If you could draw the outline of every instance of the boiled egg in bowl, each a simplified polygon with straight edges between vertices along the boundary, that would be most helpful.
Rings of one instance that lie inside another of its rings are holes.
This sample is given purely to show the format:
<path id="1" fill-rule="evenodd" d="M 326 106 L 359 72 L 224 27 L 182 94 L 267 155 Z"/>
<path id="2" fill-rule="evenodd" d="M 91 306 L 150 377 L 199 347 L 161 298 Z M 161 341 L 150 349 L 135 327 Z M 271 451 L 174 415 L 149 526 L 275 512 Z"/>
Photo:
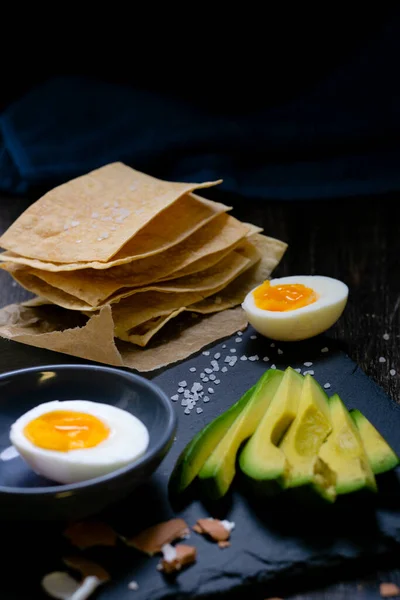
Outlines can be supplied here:
<path id="1" fill-rule="evenodd" d="M 10 441 L 25 461 L 36 473 L 56 482 L 67 484 L 83 481 L 107 474 L 133 462 L 145 453 L 149 443 L 149 436 L 147 428 L 138 418 L 124 410 L 111 405 L 82 400 L 55 401 L 40 404 L 24 414 L 11 426 Z"/>
<path id="2" fill-rule="evenodd" d="M 267 337 L 279 341 L 295 341 L 307 339 L 317 335 L 329 329 L 341 316 L 346 305 L 349 291 L 347 285 L 336 279 L 324 276 L 291 276 L 266 281 L 248 293 L 242 305 L 249 322 L 258 332 Z"/>

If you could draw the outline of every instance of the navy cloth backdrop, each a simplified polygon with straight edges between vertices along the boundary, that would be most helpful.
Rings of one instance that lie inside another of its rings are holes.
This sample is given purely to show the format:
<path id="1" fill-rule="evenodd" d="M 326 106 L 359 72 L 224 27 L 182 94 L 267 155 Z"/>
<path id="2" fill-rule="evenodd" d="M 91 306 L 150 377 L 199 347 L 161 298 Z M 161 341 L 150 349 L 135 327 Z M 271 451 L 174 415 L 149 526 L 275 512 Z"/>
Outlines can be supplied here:
<path id="1" fill-rule="evenodd" d="M 385 193 L 400 190 L 400 87 L 397 63 L 400 55 L 400 20 L 393 19 L 382 28 L 381 35 L 368 39 L 339 66 L 284 103 L 239 113 L 222 113 L 173 95 L 81 76 L 60 76 L 51 78 L 6 107 L 0 118 L 0 190 L 9 193 L 24 194 L 36 186 L 53 186 L 112 161 L 122 161 L 140 170 L 169 179 L 195 182 L 223 178 L 222 190 L 263 199 L 309 199 Z"/>

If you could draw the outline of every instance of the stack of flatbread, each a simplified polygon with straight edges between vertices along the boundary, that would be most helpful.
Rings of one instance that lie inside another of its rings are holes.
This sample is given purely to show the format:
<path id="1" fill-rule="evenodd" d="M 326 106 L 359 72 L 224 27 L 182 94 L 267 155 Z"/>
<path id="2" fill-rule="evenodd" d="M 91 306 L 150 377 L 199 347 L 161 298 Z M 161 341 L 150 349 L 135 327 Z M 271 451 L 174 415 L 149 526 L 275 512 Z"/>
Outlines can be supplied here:
<path id="1" fill-rule="evenodd" d="M 286 251 L 286 243 L 261 235 L 261 229 L 238 220 L 229 214 L 231 207 L 200 197 L 195 191 L 213 186 L 221 182 L 183 183 L 163 181 L 137 171 L 121 163 L 112 163 L 54 188 L 29 207 L 0 238 L 0 246 L 6 250 L 0 255 L 1 265 L 22 286 L 38 296 L 31 306 L 55 305 L 89 318 L 107 308 L 112 317 L 115 337 L 143 349 L 171 319 L 178 324 L 184 313 L 204 315 L 225 311 L 241 304 L 248 291 L 268 277 Z"/>

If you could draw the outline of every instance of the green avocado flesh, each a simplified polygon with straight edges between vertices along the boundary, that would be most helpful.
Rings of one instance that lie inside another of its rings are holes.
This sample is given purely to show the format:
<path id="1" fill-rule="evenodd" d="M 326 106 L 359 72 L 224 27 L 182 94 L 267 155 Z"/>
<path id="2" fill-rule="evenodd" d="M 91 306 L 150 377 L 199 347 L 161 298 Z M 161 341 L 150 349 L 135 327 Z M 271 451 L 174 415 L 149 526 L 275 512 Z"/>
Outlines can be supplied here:
<path id="1" fill-rule="evenodd" d="M 328 500 L 334 501 L 336 494 L 335 490 L 336 474 L 318 457 L 319 449 L 330 433 L 332 429 L 328 397 L 311 375 L 305 375 L 297 415 L 283 439 L 279 447 L 284 454 L 289 464 L 289 469 L 282 475 L 281 484 L 283 488 L 293 488 L 307 485 L 311 485 L 315 491 Z"/>
<path id="2" fill-rule="evenodd" d="M 199 473 L 199 479 L 203 489 L 209 497 L 216 499 L 225 495 L 229 488 L 235 476 L 236 455 L 242 442 L 251 436 L 268 408 L 284 376 L 282 371 L 269 369 L 260 379 L 256 385 L 251 398 L 232 424 L 219 443 L 207 459 Z"/>
<path id="3" fill-rule="evenodd" d="M 368 489 L 372 491 L 377 491 L 376 481 L 372 470 L 359 432 L 354 422 L 339 396 L 336 394 L 329 399 L 330 412 L 333 430 L 320 449 L 319 456 L 336 474 L 336 494 L 345 494 L 364 489 Z"/>
<path id="4" fill-rule="evenodd" d="M 226 411 L 220 415 L 199 432 L 184 449 L 179 457 L 169 480 L 169 491 L 176 494 L 183 492 L 188 487 L 198 474 L 204 463 L 246 405 L 251 398 L 254 390 L 256 386 L 253 386 L 234 404 Z"/>
<path id="5" fill-rule="evenodd" d="M 289 469 L 289 464 L 283 452 L 278 446 L 283 436 L 296 417 L 302 390 L 304 378 L 295 371 L 289 367 L 285 372 L 279 387 L 253 435 L 247 443 L 240 455 L 239 462 L 240 468 L 244 475 L 257 482 L 268 482 L 283 477 Z"/>
<path id="6" fill-rule="evenodd" d="M 396 467 L 399 463 L 399 458 L 393 450 L 373 425 L 359 410 L 353 409 L 350 414 L 359 432 L 369 461 L 374 474 L 379 474 L 384 473 Z"/>

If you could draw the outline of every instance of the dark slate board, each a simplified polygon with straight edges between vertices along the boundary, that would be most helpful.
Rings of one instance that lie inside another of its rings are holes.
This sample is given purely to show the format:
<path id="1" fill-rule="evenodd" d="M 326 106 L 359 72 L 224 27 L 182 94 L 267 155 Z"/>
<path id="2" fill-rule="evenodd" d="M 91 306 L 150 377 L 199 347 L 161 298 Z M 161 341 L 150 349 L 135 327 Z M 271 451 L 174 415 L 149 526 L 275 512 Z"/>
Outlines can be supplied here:
<path id="1" fill-rule="evenodd" d="M 322 384 L 330 382 L 330 393 L 338 392 L 349 408 L 359 408 L 383 434 L 396 451 L 400 454 L 400 408 L 371 380 L 367 377 L 333 340 L 323 337 L 299 344 L 277 344 L 275 348 L 264 338 L 250 339 L 255 332 L 249 329 L 244 335 L 241 343 L 235 342 L 235 336 L 208 349 L 211 355 L 200 354 L 155 376 L 154 380 L 171 396 L 177 393 L 178 383 L 184 379 L 191 386 L 216 353 L 221 352 L 220 367 L 227 366 L 224 359 L 233 347 L 237 355 L 260 356 L 256 361 L 239 361 L 225 373 L 219 372 L 220 384 L 206 383 L 215 390 L 207 404 L 199 402 L 203 412 L 186 415 L 179 401 L 175 405 L 179 420 L 177 439 L 171 451 L 151 481 L 118 506 L 111 507 L 104 516 L 121 534 L 129 535 L 147 526 L 179 514 L 192 526 L 199 517 L 214 515 L 228 518 L 236 523 L 230 548 L 222 550 L 202 537 L 193 533 L 190 542 L 198 548 L 198 562 L 171 581 L 167 581 L 156 569 L 159 558 L 148 558 L 122 545 L 116 549 L 91 549 L 87 555 L 103 564 L 113 574 L 113 581 L 102 589 L 97 597 L 103 600 L 186 598 L 200 598 L 244 588 L 252 595 L 282 578 L 306 574 L 327 573 L 330 568 L 347 565 L 352 560 L 367 561 L 398 549 L 400 538 L 400 471 L 382 476 L 378 480 L 381 492 L 376 500 L 356 495 L 327 509 L 304 508 L 282 496 L 279 500 L 256 503 L 242 495 L 237 487 L 221 506 L 208 508 L 195 500 L 178 510 L 170 506 L 166 491 L 168 477 L 179 453 L 196 432 L 240 397 L 272 363 L 283 369 L 289 365 L 314 370 L 316 379 Z M 39 587 L 40 577 L 49 571 L 64 569 L 59 557 L 72 550 L 61 537 L 59 524 L 5 524 L 2 531 L 3 545 L 8 548 L 7 574 L 2 574 L 2 599 L 27 598 L 45 598 Z M 85 362 L 61 355 L 3 341 L 0 345 L 1 371 L 23 367 L 67 362 Z M 137 592 L 130 591 L 126 585 L 134 579 L 141 586 Z M 324 346 L 329 346 L 329 353 L 320 353 Z M 306 361 L 314 362 L 311 367 L 303 366 Z M 196 373 L 189 372 L 189 367 L 196 367 Z M 267 354 L 269 362 L 261 360 Z M 278 355 L 278 347 L 284 351 Z"/>

